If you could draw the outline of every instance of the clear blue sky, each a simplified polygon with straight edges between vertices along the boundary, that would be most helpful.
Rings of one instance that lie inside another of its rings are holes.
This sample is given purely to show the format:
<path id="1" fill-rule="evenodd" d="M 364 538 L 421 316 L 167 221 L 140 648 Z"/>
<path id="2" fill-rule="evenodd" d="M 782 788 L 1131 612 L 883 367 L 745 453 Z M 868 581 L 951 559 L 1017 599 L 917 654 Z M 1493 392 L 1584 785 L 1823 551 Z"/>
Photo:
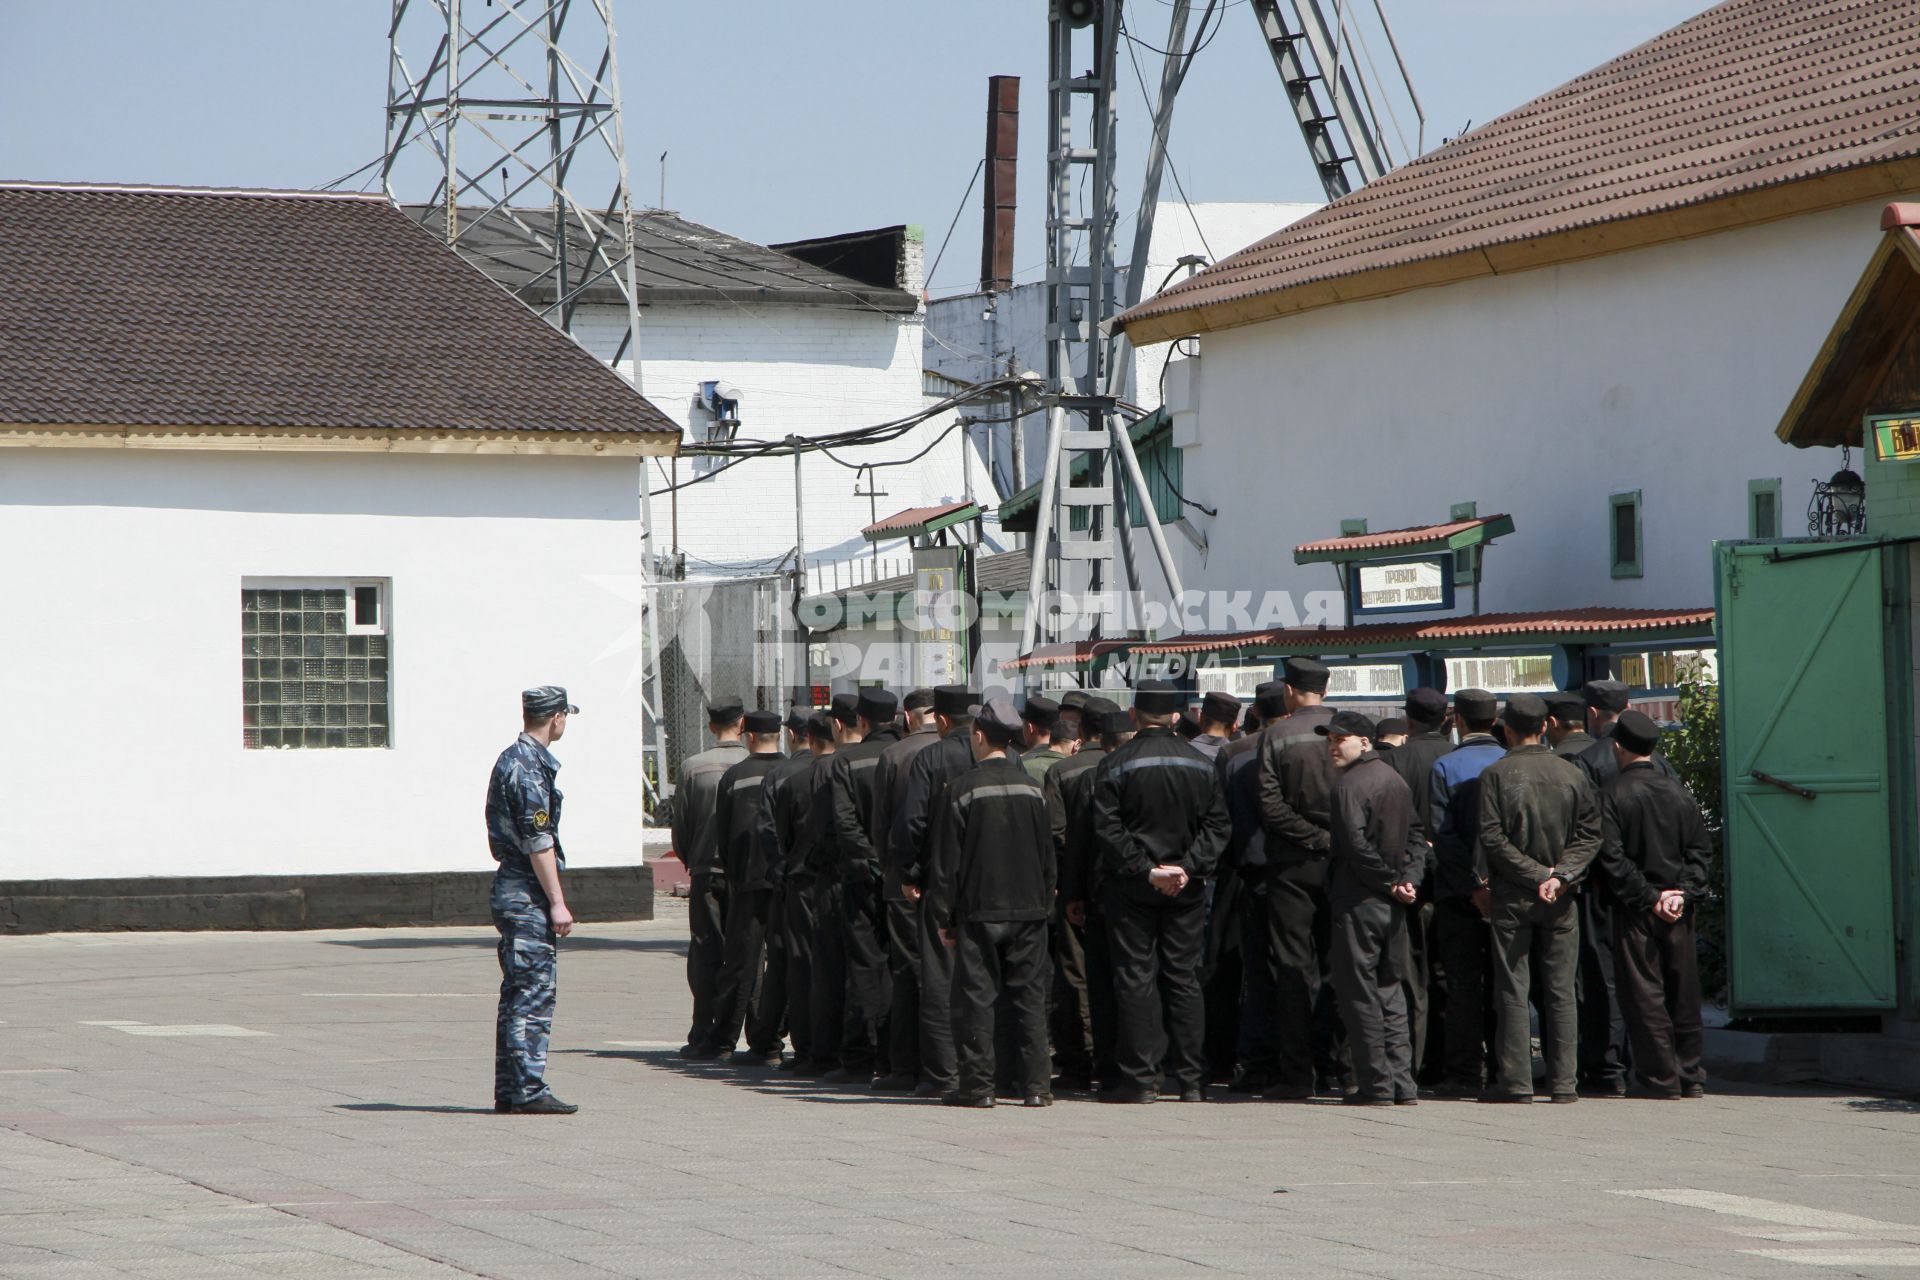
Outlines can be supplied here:
<path id="1" fill-rule="evenodd" d="M 952 218 L 982 150 L 986 77 L 1010 73 L 1023 77 L 1019 278 L 1033 278 L 1041 261 L 1045 0 L 616 0 L 636 198 L 656 201 L 658 153 L 670 149 L 667 203 L 687 216 L 756 241 L 777 241 L 902 222 L 924 224 L 932 255 Z M 287 187 L 317 187 L 379 155 L 382 145 L 388 0 L 62 0 L 0 0 L 0 178 Z M 1706 0 L 1384 0 L 1427 113 L 1429 143 L 1510 109 L 1706 8 Z M 1170 149 L 1194 201 L 1317 201 L 1323 197 L 1245 0 L 1226 0 L 1220 34 L 1198 57 L 1182 94 Z M 1121 208 L 1135 204 L 1146 112 L 1123 58 Z M 967 288 L 978 270 L 977 190 L 934 281 L 936 293 Z M 1129 23 L 1144 41 L 1164 42 L 1165 0 L 1128 0 Z M 1150 83 L 1157 60 L 1141 52 Z"/>

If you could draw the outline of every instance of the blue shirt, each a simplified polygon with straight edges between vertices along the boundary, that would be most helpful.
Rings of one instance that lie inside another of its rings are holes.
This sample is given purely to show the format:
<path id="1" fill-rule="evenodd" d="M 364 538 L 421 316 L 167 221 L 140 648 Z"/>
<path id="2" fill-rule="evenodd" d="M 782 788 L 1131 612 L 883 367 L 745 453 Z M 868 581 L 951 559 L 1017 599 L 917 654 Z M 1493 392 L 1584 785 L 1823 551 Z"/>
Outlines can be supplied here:
<path id="1" fill-rule="evenodd" d="M 489 782 L 485 812 L 490 855 L 505 869 L 532 875 L 531 855 L 553 848 L 558 864 L 564 866 L 564 854 L 559 845 L 558 834 L 563 796 L 554 783 L 560 763 L 545 746 L 523 732 L 497 759 Z"/>
<path id="2" fill-rule="evenodd" d="M 1468 898 L 1480 885 L 1472 854 L 1479 830 L 1479 779 L 1487 767 L 1505 755 L 1505 750 L 1489 735 L 1471 734 L 1454 750 L 1440 757 L 1433 765 L 1429 798 L 1428 830 L 1434 848 L 1436 891 L 1438 897 Z"/>

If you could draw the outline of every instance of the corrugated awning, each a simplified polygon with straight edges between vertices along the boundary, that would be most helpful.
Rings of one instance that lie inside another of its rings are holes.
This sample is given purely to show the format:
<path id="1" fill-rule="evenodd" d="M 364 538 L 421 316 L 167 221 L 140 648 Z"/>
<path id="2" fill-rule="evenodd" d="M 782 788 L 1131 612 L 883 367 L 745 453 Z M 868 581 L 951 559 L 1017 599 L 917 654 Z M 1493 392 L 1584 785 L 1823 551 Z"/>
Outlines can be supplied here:
<path id="1" fill-rule="evenodd" d="M 1476 647 L 1494 643 L 1504 648 L 1531 643 L 1566 644 L 1585 640 L 1609 643 L 1641 639 L 1680 639 L 1711 636 L 1716 613 L 1711 609 L 1640 610 L 1596 607 L 1561 611 L 1491 614 L 1423 621 L 1364 625 L 1347 628 L 1301 628 L 1222 633 L 1193 633 L 1158 642 L 1136 642 L 1130 647 L 1130 656 L 1185 654 L 1238 650 L 1246 655 L 1374 652 Z"/>
<path id="2" fill-rule="evenodd" d="M 980 514 L 980 508 L 970 500 L 939 505 L 906 509 L 862 529 L 862 535 L 869 542 L 887 541 L 898 538 L 925 535 L 973 519 Z"/>

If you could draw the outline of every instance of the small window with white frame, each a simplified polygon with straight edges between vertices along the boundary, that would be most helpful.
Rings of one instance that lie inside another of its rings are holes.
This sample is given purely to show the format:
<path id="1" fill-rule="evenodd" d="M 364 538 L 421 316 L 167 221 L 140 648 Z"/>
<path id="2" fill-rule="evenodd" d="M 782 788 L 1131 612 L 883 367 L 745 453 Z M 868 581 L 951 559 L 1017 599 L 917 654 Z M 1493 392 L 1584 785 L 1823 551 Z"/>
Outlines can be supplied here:
<path id="1" fill-rule="evenodd" d="M 390 580 L 380 579 L 265 579 L 247 579 L 241 586 L 243 745 L 246 749 L 373 749 L 391 746 L 391 683 Z"/>

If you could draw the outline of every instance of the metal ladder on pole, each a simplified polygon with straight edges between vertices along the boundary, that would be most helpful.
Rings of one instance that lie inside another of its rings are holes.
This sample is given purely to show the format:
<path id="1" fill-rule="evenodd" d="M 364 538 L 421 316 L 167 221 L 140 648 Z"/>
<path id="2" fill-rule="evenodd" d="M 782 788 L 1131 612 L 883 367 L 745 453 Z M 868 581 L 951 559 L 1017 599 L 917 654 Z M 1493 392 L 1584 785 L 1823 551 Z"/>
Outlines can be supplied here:
<path id="1" fill-rule="evenodd" d="M 1052 592 L 1068 593 L 1079 600 L 1102 599 L 1123 588 L 1115 563 L 1123 509 L 1119 501 L 1121 467 L 1145 501 L 1146 488 L 1126 430 L 1115 409 L 1117 353 L 1102 326 L 1116 313 L 1115 238 L 1117 206 L 1114 86 L 1121 29 L 1119 0 L 1054 0 L 1050 13 L 1048 258 L 1045 282 L 1047 329 L 1047 443 L 1032 552 L 1023 652 L 1054 638 L 1054 621 L 1044 606 Z M 1146 521 L 1172 592 L 1179 595 L 1179 577 L 1149 502 Z M 1092 70 L 1075 72 L 1075 33 L 1083 29 L 1091 35 Z M 1076 195 L 1084 183 L 1085 214 L 1075 213 Z M 1103 610 L 1095 611 L 1090 635 L 1099 637 Z M 1086 106 L 1083 123 L 1075 106 Z"/>
<path id="2" fill-rule="evenodd" d="M 1321 0 L 1250 0 L 1250 5 L 1291 102 L 1299 126 L 1330 201 L 1380 177 L 1392 165 L 1363 88 L 1357 92 L 1349 68 L 1340 64 L 1339 51 L 1343 39 L 1340 0 L 1334 3 L 1335 21 L 1329 24 Z"/>

